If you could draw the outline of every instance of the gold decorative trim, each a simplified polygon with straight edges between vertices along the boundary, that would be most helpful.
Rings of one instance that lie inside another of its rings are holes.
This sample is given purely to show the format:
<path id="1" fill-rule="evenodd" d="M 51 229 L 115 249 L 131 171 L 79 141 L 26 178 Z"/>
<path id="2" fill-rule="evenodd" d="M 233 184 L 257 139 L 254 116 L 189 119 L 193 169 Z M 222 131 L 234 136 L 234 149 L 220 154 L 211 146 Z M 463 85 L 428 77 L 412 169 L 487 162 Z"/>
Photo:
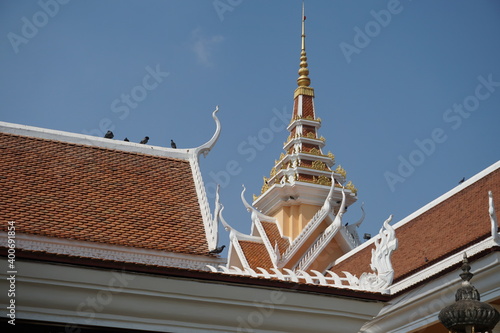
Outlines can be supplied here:
<path id="1" fill-rule="evenodd" d="M 314 148 L 311 148 L 309 152 L 305 152 L 307 153 L 315 155 L 321 155 L 320 151 L 318 149 Z"/>
<path id="2" fill-rule="evenodd" d="M 265 193 L 270 187 L 269 184 L 265 183 L 264 184 L 261 189 L 261 194 Z"/>
<path id="3" fill-rule="evenodd" d="M 352 193 L 357 194 L 357 189 L 352 182 L 353 181 L 349 181 L 345 186 L 347 189 L 351 190 Z"/>
<path id="4" fill-rule="evenodd" d="M 301 120 L 302 119 L 316 122 L 321 123 L 321 118 L 314 118 L 311 116 L 310 115 L 305 117 L 303 116 L 296 115 L 296 116 L 292 118 L 292 122 L 297 120 Z"/>
<path id="5" fill-rule="evenodd" d="M 302 95 L 314 97 L 314 88 L 310 87 L 301 86 L 297 87 L 294 93 L 294 100 L 297 96 Z"/>
<path id="6" fill-rule="evenodd" d="M 317 184 L 322 185 L 331 186 L 332 184 L 331 178 L 323 175 L 322 175 L 318 177 L 313 176 L 313 182 Z"/>
<path id="7" fill-rule="evenodd" d="M 313 169 L 322 170 L 328 170 L 328 169 L 325 163 L 321 161 L 317 160 L 316 160 L 312 162 L 312 167 Z"/>
<path id="8" fill-rule="evenodd" d="M 345 178 L 346 176 L 346 170 L 340 165 L 338 165 L 334 172 L 341 175 Z"/>

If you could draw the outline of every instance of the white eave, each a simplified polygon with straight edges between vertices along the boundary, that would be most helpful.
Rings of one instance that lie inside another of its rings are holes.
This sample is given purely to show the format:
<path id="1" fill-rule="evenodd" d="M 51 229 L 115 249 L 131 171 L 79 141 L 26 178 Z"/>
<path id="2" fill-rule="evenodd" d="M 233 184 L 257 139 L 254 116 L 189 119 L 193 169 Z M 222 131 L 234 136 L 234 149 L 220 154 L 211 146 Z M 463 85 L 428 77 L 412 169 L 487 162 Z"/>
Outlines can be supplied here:
<path id="1" fill-rule="evenodd" d="M 95 259 L 110 260 L 121 262 L 152 265 L 163 267 L 172 267 L 202 270 L 207 270 L 206 264 L 219 264 L 224 263 L 225 259 L 204 256 L 178 253 L 149 249 L 114 245 L 92 242 L 33 235 L 18 233 L 16 235 L 16 248 L 28 251 L 34 251 L 52 254 Z M 0 246 L 8 248 L 6 232 L 0 232 Z"/>
<path id="2" fill-rule="evenodd" d="M 272 177 L 268 180 L 272 180 L 276 178 L 280 179 L 280 176 L 289 175 L 298 173 L 310 175 L 315 176 L 325 176 L 329 178 L 332 174 L 333 173 L 329 170 L 320 170 L 312 168 L 302 167 L 290 167 L 292 168 L 285 169 L 281 169 L 277 172 L 275 176 Z M 345 178 L 341 175 L 336 173 L 334 173 L 334 177 L 341 183 L 345 182 Z"/>
<path id="3" fill-rule="evenodd" d="M 292 184 L 288 183 L 282 184 L 273 184 L 265 193 L 260 196 L 253 202 L 253 206 L 257 208 L 265 214 L 271 215 L 280 204 L 285 205 L 307 204 L 321 206 L 328 194 L 330 186 L 311 183 L 307 182 L 296 181 Z M 355 195 L 349 190 L 345 188 L 346 196 L 347 196 L 346 200 L 348 207 L 356 201 Z M 335 188 L 335 198 L 341 200 L 341 188 Z"/>
<path id="4" fill-rule="evenodd" d="M 276 164 L 275 168 L 279 169 L 282 164 L 289 161 L 293 160 L 292 158 L 304 159 L 309 160 L 318 160 L 323 162 L 330 167 L 331 167 L 335 164 L 333 160 L 329 156 L 323 155 L 319 155 L 303 153 L 299 153 L 297 154 L 287 154 Z"/>
<path id="5" fill-rule="evenodd" d="M 301 137 L 296 137 L 290 140 L 284 144 L 283 149 L 286 151 L 292 146 L 295 144 L 302 143 L 317 145 L 321 148 L 325 147 L 325 141 L 324 141 L 320 139 L 316 139 L 305 137 L 299 136 Z"/>
<path id="6" fill-rule="evenodd" d="M 293 121 L 288 125 L 287 130 L 290 131 L 295 127 L 298 125 L 303 125 L 312 126 L 318 128 L 322 127 L 321 126 L 321 122 L 319 121 L 309 120 L 304 118 L 300 118 Z"/>

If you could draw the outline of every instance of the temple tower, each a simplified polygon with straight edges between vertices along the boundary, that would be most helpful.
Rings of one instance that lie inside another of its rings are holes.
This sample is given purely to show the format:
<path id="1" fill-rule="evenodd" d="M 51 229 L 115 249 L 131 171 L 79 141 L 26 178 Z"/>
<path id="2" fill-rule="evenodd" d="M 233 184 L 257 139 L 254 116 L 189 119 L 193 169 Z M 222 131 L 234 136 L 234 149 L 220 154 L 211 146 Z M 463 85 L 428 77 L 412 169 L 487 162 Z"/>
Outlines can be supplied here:
<path id="1" fill-rule="evenodd" d="M 346 171 L 339 165 L 335 168 L 335 158 L 333 154 L 324 150 L 326 139 L 318 134 L 321 124 L 321 119 L 317 117 L 314 104 L 314 90 L 311 86 L 306 51 L 305 18 L 303 6 L 300 64 L 295 92 L 292 118 L 287 128 L 289 135 L 283 147 L 283 151 L 274 164 L 268 177 L 265 177 L 260 196 L 255 196 L 252 205 L 247 202 L 243 191 L 242 200 L 252 219 L 251 233 L 247 235 L 235 230 L 220 216 L 225 229 L 230 231 L 230 244 L 228 256 L 228 266 L 243 269 L 269 268 L 299 270 L 324 270 L 340 257 L 360 244 L 357 230 L 365 215 L 358 222 L 347 225 L 341 220 L 347 208 L 357 200 L 357 190 L 351 182 L 346 183 Z"/>
<path id="2" fill-rule="evenodd" d="M 346 172 L 339 164 L 334 170 L 335 156 L 330 152 L 325 153 L 324 148 L 327 141 L 323 136 L 319 136 L 318 131 L 321 126 L 321 119 L 317 117 L 314 102 L 314 89 L 310 85 L 309 71 L 307 62 L 304 5 L 302 11 L 302 25 L 300 67 L 298 72 L 297 87 L 294 92 L 294 99 L 292 119 L 288 127 L 289 135 L 283 147 L 284 151 L 271 169 L 269 177 L 265 177 L 261 195 L 255 198 L 253 205 L 265 214 L 277 218 L 285 235 L 293 239 L 299 235 L 307 223 L 324 203 L 334 178 L 336 189 L 333 193 L 332 202 L 334 208 L 337 212 L 342 199 L 341 191 L 342 185 L 345 185 L 346 199 L 346 205 L 349 206 L 357 200 L 356 195 L 357 191 L 351 182 L 346 184 Z"/>

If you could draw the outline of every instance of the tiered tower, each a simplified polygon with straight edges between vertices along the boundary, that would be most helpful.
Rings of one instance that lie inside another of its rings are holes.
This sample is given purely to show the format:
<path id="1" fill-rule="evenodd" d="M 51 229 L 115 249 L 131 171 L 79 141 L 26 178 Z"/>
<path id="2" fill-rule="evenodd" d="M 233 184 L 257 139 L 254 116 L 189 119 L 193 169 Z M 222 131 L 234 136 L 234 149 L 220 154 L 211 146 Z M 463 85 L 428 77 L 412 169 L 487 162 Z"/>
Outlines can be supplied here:
<path id="1" fill-rule="evenodd" d="M 317 134 L 322 122 L 316 115 L 314 104 L 314 90 L 310 85 L 305 40 L 305 15 L 302 7 L 302 26 L 300 68 L 298 72 L 297 87 L 294 93 L 294 103 L 292 119 L 287 129 L 290 133 L 283 147 L 284 151 L 275 163 L 268 177 L 264 177 L 264 182 L 260 196 L 254 196 L 254 201 L 251 206 L 242 194 L 242 200 L 252 217 L 251 235 L 246 235 L 235 230 L 219 215 L 226 230 L 231 231 L 228 259 L 228 266 L 243 269 L 271 268 L 301 270 L 325 270 L 338 258 L 358 245 L 359 241 L 356 229 L 364 219 L 348 226 L 341 221 L 347 207 L 357 200 L 356 194 L 357 190 L 351 182 L 346 184 L 346 171 L 339 165 L 334 170 L 335 158 L 331 151 L 325 154 L 323 150 L 326 140 Z"/>
<path id="2" fill-rule="evenodd" d="M 347 207 L 355 202 L 357 191 L 352 182 L 345 184 L 346 178 L 346 171 L 339 165 L 332 171 L 335 161 L 335 157 L 331 152 L 325 153 L 323 149 L 326 142 L 325 138 L 318 135 L 318 131 L 321 126 L 321 119 L 317 117 L 314 105 L 314 89 L 310 85 L 309 71 L 307 62 L 304 7 L 303 7 L 302 22 L 301 50 L 299 76 L 297 80 L 298 87 L 295 89 L 292 119 L 287 129 L 290 133 L 283 147 L 284 151 L 280 156 L 271 170 L 269 177 L 265 177 L 261 195 L 255 198 L 254 206 L 267 215 L 276 217 L 282 224 L 282 229 L 285 235 L 293 239 L 298 236 L 306 224 L 324 203 L 333 181 L 336 188 L 332 197 L 332 205 L 337 211 L 342 199 L 341 188 L 344 183 L 347 196 L 346 203 Z"/>

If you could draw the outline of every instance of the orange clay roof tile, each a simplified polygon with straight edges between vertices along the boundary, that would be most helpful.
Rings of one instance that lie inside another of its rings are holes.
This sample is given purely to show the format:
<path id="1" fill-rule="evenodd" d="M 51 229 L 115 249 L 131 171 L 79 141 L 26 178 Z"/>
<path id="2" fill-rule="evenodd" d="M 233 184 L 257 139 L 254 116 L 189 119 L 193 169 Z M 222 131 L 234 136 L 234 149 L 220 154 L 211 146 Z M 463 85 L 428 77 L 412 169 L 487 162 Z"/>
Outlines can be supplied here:
<path id="1" fill-rule="evenodd" d="M 273 265 L 264 244 L 251 241 L 244 241 L 240 240 L 239 243 L 246 257 L 248 263 L 251 268 L 255 270 L 258 266 L 266 269 L 273 267 Z"/>
<path id="2" fill-rule="evenodd" d="M 21 233 L 167 251 L 191 254 L 207 254 L 208 248 L 203 222 L 190 164 L 183 160 L 128 152 L 43 139 L 0 133 L 0 159 L 2 166 L 0 173 L 0 201 L 2 205 L 0 216 L 3 221 L 16 221 L 16 232 Z M 6 224 L 1 224 L 0 230 L 6 230 Z"/>
<path id="3" fill-rule="evenodd" d="M 402 279 L 418 271 L 424 267 L 460 250 L 485 237 L 491 235 L 491 224 L 488 212 L 488 191 L 491 190 L 494 194 L 494 206 L 500 208 L 500 168 L 492 172 L 463 189 L 454 195 L 395 229 L 399 246 L 392 256 L 392 264 L 395 271 L 394 281 Z M 371 250 L 375 246 L 369 246 L 334 266 L 332 270 L 336 272 L 347 271 L 358 276 L 363 272 L 370 272 Z"/>
<path id="4" fill-rule="evenodd" d="M 274 247 L 277 242 L 280 253 L 284 253 L 289 246 L 290 244 L 289 239 L 281 236 L 278 227 L 276 223 L 270 222 L 266 222 L 262 221 L 261 223 L 270 241 Z"/>

